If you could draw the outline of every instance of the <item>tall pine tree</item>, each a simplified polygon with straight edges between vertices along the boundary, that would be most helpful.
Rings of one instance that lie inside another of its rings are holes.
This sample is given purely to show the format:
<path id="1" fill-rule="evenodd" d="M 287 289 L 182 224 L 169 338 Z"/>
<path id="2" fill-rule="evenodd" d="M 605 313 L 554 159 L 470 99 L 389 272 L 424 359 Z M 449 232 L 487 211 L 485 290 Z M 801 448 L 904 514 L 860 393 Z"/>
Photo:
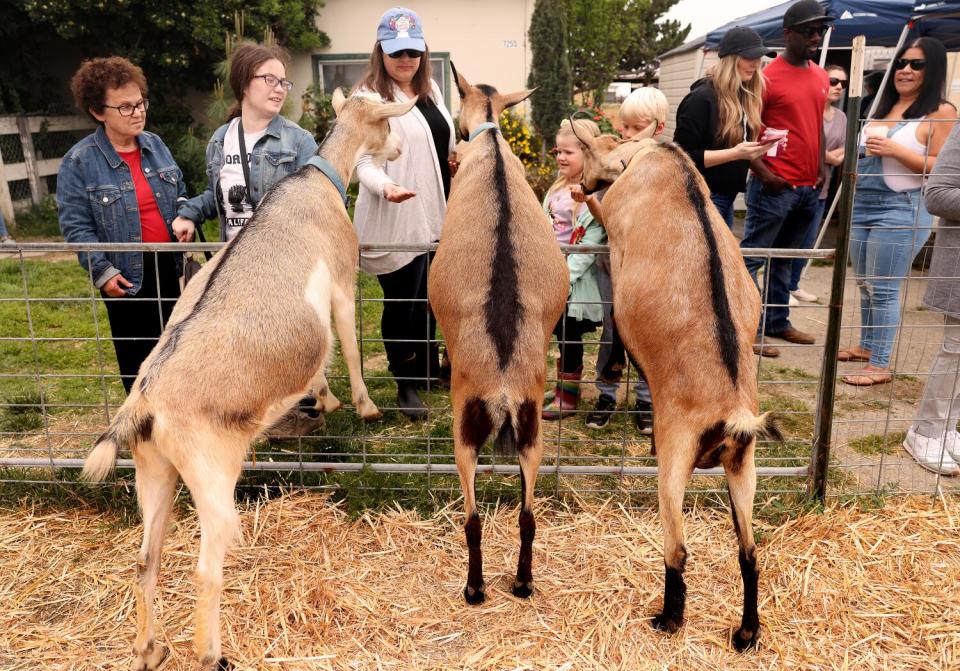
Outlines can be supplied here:
<path id="1" fill-rule="evenodd" d="M 534 126 L 543 139 L 544 145 L 553 140 L 562 120 L 570 110 L 573 84 L 567 45 L 567 21 L 565 0 L 536 0 L 528 34 L 532 52 L 532 64 L 527 87 L 538 87 L 531 98 L 531 115 Z"/>

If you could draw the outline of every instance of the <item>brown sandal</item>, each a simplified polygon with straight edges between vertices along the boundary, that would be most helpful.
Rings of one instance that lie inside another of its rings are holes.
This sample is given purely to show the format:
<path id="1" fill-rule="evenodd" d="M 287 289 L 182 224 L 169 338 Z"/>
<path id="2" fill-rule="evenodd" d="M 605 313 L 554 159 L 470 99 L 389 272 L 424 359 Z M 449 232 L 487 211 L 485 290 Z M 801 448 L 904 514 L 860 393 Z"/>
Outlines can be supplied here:
<path id="1" fill-rule="evenodd" d="M 837 360 L 843 362 L 868 362 L 871 356 L 868 353 L 866 356 L 858 354 L 851 350 L 847 349 L 843 349 L 838 352 Z"/>
<path id="2" fill-rule="evenodd" d="M 892 382 L 892 375 L 888 369 L 872 368 L 866 368 L 855 374 L 846 375 L 841 378 L 843 382 L 849 385 L 862 387 L 886 384 Z"/>

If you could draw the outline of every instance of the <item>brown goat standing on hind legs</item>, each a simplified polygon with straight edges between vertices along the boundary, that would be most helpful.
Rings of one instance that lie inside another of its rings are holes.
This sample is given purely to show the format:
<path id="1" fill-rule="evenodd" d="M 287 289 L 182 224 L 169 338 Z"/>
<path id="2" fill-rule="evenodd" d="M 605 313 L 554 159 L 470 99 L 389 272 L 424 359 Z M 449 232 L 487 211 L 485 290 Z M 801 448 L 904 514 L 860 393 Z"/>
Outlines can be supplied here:
<path id="1" fill-rule="evenodd" d="M 453 68 L 461 100 L 460 132 L 471 139 L 458 145 L 460 165 L 452 185 L 442 237 L 429 275 L 429 300 L 445 338 L 452 368 L 451 389 L 455 458 L 464 495 L 469 566 L 464 595 L 468 603 L 479 604 L 485 599 L 481 552 L 481 523 L 476 506 L 474 486 L 478 451 L 492 434 L 496 453 L 519 456 L 522 488 L 522 505 L 519 519 L 521 546 L 513 595 L 528 598 L 532 593 L 532 546 L 535 530 L 533 507 L 535 481 L 543 450 L 540 427 L 543 392 L 546 379 L 546 356 L 552 331 L 563 310 L 569 287 L 568 269 L 538 200 L 526 181 L 524 168 L 500 133 L 496 121 L 503 110 L 524 100 L 532 91 L 502 95 L 488 85 L 472 86 Z"/>
<path id="2" fill-rule="evenodd" d="M 758 567 L 751 519 L 756 485 L 754 450 L 757 437 L 782 438 L 770 415 L 758 415 L 757 368 L 752 348 L 761 310 L 759 294 L 745 266 L 737 242 L 710 201 L 707 186 L 686 154 L 674 144 L 659 144 L 651 139 L 628 143 L 609 136 L 579 138 L 584 145 L 583 187 L 589 193 L 612 183 L 601 205 L 611 251 L 614 319 L 626 348 L 647 374 L 653 400 L 660 512 L 664 529 L 665 588 L 663 610 L 653 620 L 653 627 L 674 633 L 683 623 L 685 600 L 684 568 L 687 554 L 683 536 L 682 504 L 686 485 L 695 468 L 712 468 L 721 463 L 726 474 L 733 522 L 739 545 L 739 563 L 744 586 L 743 624 L 733 635 L 733 645 L 741 651 L 756 644 L 760 625 L 757 610 Z"/>
<path id="3" fill-rule="evenodd" d="M 204 669 L 232 668 L 221 656 L 219 606 L 225 553 L 239 534 L 239 519 L 234 503 L 234 489 L 252 439 L 310 390 L 325 413 L 336 409 L 340 402 L 329 392 L 324 369 L 332 346 L 331 309 L 348 369 L 354 406 L 365 420 L 380 416 L 362 380 L 355 328 L 354 282 L 359 243 L 344 206 L 344 188 L 358 157 L 366 153 L 386 159 L 396 158 L 399 149 L 389 131 L 388 118 L 408 113 L 415 101 L 385 105 L 358 98 L 345 100 L 338 90 L 332 101 L 338 115 L 337 123 L 308 165 L 276 184 L 266 195 L 250 222 L 216 255 L 186 287 L 159 342 L 143 364 L 130 395 L 85 462 L 84 475 L 90 481 L 101 481 L 113 468 L 119 449 L 131 449 L 136 470 L 136 488 L 144 525 L 144 539 L 137 562 L 136 600 L 137 622 L 133 668 L 138 671 L 155 670 L 168 652 L 154 637 L 153 603 L 163 541 L 179 474 L 190 491 L 200 520 L 201 538 L 197 572 L 198 596 L 195 614 L 194 649 Z"/>

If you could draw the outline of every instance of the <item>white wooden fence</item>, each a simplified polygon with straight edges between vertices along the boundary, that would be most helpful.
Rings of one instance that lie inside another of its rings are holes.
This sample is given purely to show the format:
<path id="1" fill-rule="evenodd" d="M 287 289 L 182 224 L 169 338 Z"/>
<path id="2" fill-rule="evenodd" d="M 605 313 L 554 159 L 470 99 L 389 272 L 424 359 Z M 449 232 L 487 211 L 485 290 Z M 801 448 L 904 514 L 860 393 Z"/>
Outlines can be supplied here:
<path id="1" fill-rule="evenodd" d="M 0 210 L 8 224 L 15 224 L 15 209 L 38 203 L 48 193 L 45 177 L 57 174 L 62 156 L 62 151 L 55 156 L 44 156 L 35 147 L 33 136 L 40 133 L 59 133 L 92 129 L 94 125 L 91 120 L 80 116 L 0 116 L 0 141 L 0 154 Z M 25 180 L 29 183 L 29 198 L 13 198 L 9 183 Z M 19 159 L 22 153 L 22 161 L 14 163 L 8 162 L 15 156 Z M 18 141 L 22 152 L 11 151 Z M 4 147 L 7 147 L 8 156 L 4 157 Z"/>

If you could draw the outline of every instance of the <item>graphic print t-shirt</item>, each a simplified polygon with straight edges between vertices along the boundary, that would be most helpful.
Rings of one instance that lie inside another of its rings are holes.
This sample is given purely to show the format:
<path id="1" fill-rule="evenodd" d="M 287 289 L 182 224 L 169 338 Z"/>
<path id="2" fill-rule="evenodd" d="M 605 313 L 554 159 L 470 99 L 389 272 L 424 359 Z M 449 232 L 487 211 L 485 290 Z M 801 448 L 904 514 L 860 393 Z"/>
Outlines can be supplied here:
<path id="1" fill-rule="evenodd" d="M 240 153 L 238 133 L 239 117 L 231 121 L 224 139 L 224 164 L 221 170 L 219 182 L 220 189 L 218 194 L 221 210 L 225 216 L 227 241 L 232 240 L 253 214 L 253 206 L 247 195 Z M 244 133 L 244 138 L 248 162 L 250 161 L 251 153 L 256 143 L 267 132 L 266 128 L 254 133 Z"/>

